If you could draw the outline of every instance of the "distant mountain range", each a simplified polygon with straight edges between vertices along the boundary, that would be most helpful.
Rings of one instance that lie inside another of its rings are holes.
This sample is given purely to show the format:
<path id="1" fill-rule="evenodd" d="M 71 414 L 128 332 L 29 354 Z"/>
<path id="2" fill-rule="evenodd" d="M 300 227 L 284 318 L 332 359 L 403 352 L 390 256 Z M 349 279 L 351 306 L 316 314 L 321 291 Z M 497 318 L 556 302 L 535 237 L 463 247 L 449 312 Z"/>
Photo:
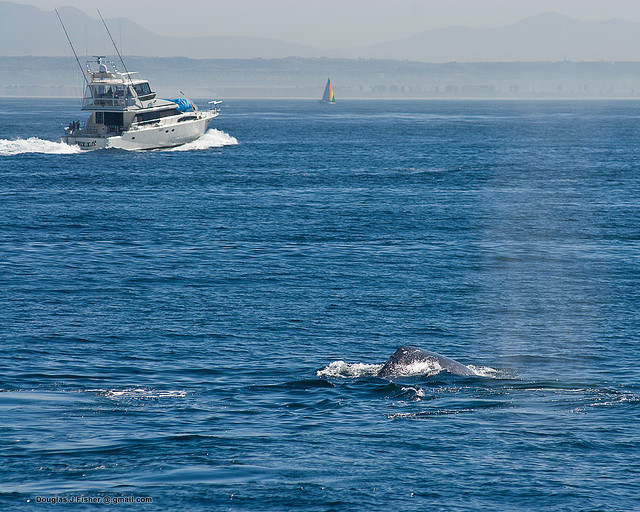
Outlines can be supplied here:
<path id="1" fill-rule="evenodd" d="M 512 25 L 488 29 L 473 29 L 466 27 L 454 27 L 424 32 L 405 39 L 385 43 L 361 49 L 362 57 L 404 59 L 428 62 L 469 61 L 506 62 L 561 61 L 566 59 L 574 61 L 640 61 L 640 24 L 614 19 L 605 22 L 589 23 L 552 13 L 547 13 L 526 19 Z"/>
<path id="2" fill-rule="evenodd" d="M 111 19 L 107 21 L 113 36 L 124 54 L 151 57 L 172 57 L 181 56 L 197 59 L 227 58 L 232 59 L 302 57 L 328 57 L 408 60 L 426 62 L 534 62 L 571 60 L 576 61 L 640 61 L 640 24 L 616 20 L 593 23 L 584 22 L 556 14 L 549 13 L 525 19 L 513 25 L 489 29 L 473 29 L 466 27 L 453 27 L 428 31 L 399 40 L 368 46 L 330 50 L 295 44 L 273 39 L 245 37 L 214 37 L 180 38 L 164 36 L 148 31 L 127 18 Z M 66 39 L 54 12 L 41 10 L 36 7 L 0 1 L 0 56 L 69 56 L 70 52 Z M 113 55 L 114 51 L 101 22 L 72 7 L 61 7 L 59 11 L 78 53 L 83 56 L 100 54 Z"/>
<path id="3" fill-rule="evenodd" d="M 318 56 L 321 52 L 313 48 L 272 39 L 244 37 L 212 37 L 180 38 L 164 36 L 149 31 L 127 18 L 105 20 L 122 54 L 152 57 L 169 57 L 184 56 L 192 58 L 276 58 L 293 55 Z M 0 1 L 0 56 L 69 56 L 71 52 L 55 12 L 41 10 L 36 7 Z M 58 10 L 78 54 L 83 55 L 114 55 L 114 49 L 101 21 L 91 17 L 74 7 L 62 7 Z"/>

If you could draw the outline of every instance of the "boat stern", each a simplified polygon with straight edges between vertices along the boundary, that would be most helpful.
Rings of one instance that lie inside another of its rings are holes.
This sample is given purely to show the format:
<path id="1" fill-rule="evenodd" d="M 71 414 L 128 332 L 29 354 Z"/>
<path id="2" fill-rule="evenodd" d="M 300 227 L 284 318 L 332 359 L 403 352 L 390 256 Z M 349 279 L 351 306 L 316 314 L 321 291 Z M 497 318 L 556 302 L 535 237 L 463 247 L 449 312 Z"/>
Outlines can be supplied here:
<path id="1" fill-rule="evenodd" d="M 77 146 L 81 149 L 86 150 L 103 149 L 108 147 L 108 139 L 106 138 L 88 136 L 78 135 L 64 135 L 58 140 L 62 143 L 73 146 Z"/>

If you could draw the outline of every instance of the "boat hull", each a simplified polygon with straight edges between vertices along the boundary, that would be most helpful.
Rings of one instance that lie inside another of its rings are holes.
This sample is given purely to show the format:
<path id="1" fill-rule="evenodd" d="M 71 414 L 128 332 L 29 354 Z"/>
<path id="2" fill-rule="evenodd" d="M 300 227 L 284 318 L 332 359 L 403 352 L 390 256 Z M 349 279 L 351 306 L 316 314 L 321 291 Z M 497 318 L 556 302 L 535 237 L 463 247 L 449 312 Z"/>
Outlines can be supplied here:
<path id="1" fill-rule="evenodd" d="M 84 150 L 92 150 L 112 148 L 127 150 L 145 150 L 175 147 L 194 141 L 204 134 L 212 119 L 217 116 L 217 111 L 201 111 L 197 118 L 180 122 L 168 122 L 164 120 L 160 123 L 132 128 L 119 135 L 105 136 L 98 136 L 89 134 L 67 135 L 61 137 L 60 141 L 67 144 L 76 146 Z"/>

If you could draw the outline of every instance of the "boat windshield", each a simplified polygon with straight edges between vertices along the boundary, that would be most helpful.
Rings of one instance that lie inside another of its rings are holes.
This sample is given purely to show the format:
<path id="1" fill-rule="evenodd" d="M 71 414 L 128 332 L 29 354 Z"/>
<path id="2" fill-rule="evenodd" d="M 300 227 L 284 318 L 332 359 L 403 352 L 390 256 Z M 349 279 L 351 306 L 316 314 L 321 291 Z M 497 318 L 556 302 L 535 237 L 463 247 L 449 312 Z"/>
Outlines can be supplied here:
<path id="1" fill-rule="evenodd" d="M 150 86 L 148 82 L 138 83 L 133 85 L 133 87 L 138 96 L 142 100 L 150 99 L 155 97 L 155 93 L 152 92 Z"/>

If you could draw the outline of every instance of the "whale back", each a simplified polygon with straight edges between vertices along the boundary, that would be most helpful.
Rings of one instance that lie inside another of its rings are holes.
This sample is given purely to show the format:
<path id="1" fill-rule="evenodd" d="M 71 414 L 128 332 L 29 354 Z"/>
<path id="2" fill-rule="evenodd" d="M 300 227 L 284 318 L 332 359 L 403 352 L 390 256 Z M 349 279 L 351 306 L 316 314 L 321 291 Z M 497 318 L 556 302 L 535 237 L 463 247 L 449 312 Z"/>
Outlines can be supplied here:
<path id="1" fill-rule="evenodd" d="M 458 375 L 469 376 L 476 375 L 470 368 L 452 359 L 429 351 L 407 346 L 400 346 L 378 373 L 378 377 L 407 376 L 419 374 L 436 373 L 442 370 Z"/>

